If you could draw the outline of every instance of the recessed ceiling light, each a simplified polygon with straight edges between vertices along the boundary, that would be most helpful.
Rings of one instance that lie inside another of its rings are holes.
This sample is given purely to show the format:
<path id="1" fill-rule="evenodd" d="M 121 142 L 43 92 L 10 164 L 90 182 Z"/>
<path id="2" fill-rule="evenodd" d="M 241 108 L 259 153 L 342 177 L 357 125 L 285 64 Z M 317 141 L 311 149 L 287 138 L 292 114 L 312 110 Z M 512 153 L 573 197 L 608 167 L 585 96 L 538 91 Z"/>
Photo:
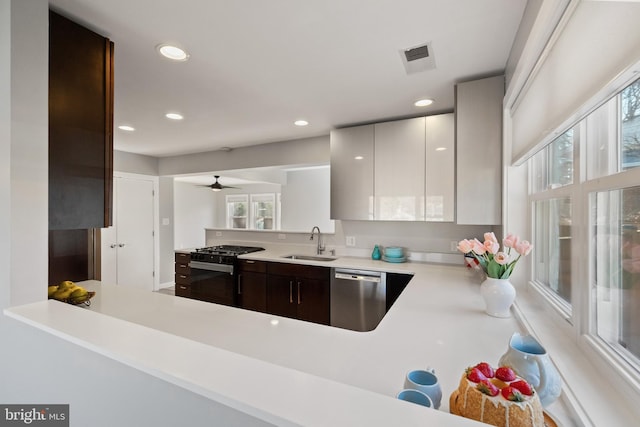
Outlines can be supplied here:
<path id="1" fill-rule="evenodd" d="M 159 53 L 163 56 L 169 59 L 176 61 L 187 61 L 189 58 L 189 54 L 184 50 L 176 46 L 165 44 L 161 44 L 156 47 Z"/>
<path id="2" fill-rule="evenodd" d="M 120 128 L 118 129 L 125 131 L 131 132 L 135 130 L 135 128 L 131 126 L 126 125 L 122 125 L 117 127 Z"/>
<path id="3" fill-rule="evenodd" d="M 355 156 L 354 159 L 357 160 L 362 160 L 363 158 L 363 156 Z"/>
<path id="4" fill-rule="evenodd" d="M 298 120 L 293 123 L 297 126 L 307 126 L 309 124 L 308 121 L 304 120 Z"/>
<path id="5" fill-rule="evenodd" d="M 438 147 L 434 150 L 437 151 L 444 151 L 448 149 L 445 147 Z"/>
<path id="6" fill-rule="evenodd" d="M 431 105 L 434 101 L 431 99 L 422 99 L 415 102 L 414 105 L 418 107 L 423 107 Z"/>
<path id="7" fill-rule="evenodd" d="M 184 117 L 180 114 L 176 113 L 167 113 L 165 116 L 170 119 L 173 120 L 182 120 L 183 118 Z"/>

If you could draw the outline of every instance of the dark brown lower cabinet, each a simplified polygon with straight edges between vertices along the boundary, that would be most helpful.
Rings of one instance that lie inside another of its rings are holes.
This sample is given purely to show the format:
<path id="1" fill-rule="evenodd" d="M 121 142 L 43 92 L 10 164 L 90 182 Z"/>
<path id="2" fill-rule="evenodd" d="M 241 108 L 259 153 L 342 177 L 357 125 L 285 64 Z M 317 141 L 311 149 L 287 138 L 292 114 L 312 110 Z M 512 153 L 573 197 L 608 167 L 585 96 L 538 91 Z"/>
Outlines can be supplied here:
<path id="1" fill-rule="evenodd" d="M 304 265 L 280 263 L 268 263 L 267 268 L 267 312 L 271 314 L 328 325 L 330 321 L 330 268 Z"/>
<path id="2" fill-rule="evenodd" d="M 266 264 L 264 261 L 246 260 L 240 260 L 239 265 L 237 292 L 237 302 L 239 307 L 246 309 L 263 312 L 267 312 L 267 285 Z"/>

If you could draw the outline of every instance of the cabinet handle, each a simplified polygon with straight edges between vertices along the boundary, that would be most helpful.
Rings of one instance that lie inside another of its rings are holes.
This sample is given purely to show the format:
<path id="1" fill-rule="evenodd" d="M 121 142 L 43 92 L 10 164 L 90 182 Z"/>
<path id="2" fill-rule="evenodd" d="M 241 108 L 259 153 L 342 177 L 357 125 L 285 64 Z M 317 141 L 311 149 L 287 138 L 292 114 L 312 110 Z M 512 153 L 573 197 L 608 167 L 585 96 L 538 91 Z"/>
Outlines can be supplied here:
<path id="1" fill-rule="evenodd" d="M 180 286 L 178 287 L 182 290 L 186 290 L 188 288 L 185 286 Z"/>
<path id="2" fill-rule="evenodd" d="M 242 276 L 240 273 L 238 276 L 238 295 L 241 295 Z"/>
<path id="3" fill-rule="evenodd" d="M 300 305 L 301 303 L 301 292 L 300 288 L 301 284 L 298 280 L 297 285 L 297 304 Z"/>
<path id="4" fill-rule="evenodd" d="M 182 268 L 187 268 L 187 265 L 183 264 L 180 264 L 179 267 Z"/>
<path id="5" fill-rule="evenodd" d="M 290 281 L 290 301 L 288 302 L 293 303 L 292 289 L 293 287 L 293 281 Z"/>
<path id="6" fill-rule="evenodd" d="M 123 247 L 126 245 L 122 243 L 117 245 L 119 246 L 117 247 Z"/>
<path id="7" fill-rule="evenodd" d="M 179 275 L 180 278 L 185 279 L 188 277 L 184 275 Z"/>
<path id="8" fill-rule="evenodd" d="M 252 260 L 246 260 L 245 263 L 248 264 L 253 264 L 256 262 Z"/>
<path id="9" fill-rule="evenodd" d="M 115 248 L 118 246 L 116 244 L 112 244 L 111 243 L 110 248 Z"/>

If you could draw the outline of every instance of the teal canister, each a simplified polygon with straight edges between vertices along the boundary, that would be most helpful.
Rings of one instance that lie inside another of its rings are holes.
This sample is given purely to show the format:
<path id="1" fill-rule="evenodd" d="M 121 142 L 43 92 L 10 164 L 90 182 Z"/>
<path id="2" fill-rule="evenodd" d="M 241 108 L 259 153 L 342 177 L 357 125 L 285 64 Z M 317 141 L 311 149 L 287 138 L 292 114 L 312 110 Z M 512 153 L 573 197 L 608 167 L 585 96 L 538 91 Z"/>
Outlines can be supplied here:
<path id="1" fill-rule="evenodd" d="M 381 258 L 381 253 L 378 245 L 375 245 L 373 250 L 372 253 L 371 258 L 374 260 L 380 260 Z"/>

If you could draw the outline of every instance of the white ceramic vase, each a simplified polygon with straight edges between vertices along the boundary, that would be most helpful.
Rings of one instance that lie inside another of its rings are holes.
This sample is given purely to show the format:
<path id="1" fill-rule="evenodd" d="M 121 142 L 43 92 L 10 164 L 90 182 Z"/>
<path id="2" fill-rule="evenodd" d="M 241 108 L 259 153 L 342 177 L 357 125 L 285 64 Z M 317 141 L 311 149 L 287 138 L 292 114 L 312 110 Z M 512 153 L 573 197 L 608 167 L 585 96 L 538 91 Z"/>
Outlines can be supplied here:
<path id="1" fill-rule="evenodd" d="M 484 300 L 487 314 L 494 317 L 506 318 L 511 317 L 510 308 L 515 299 L 516 295 L 515 289 L 508 279 L 497 279 L 488 277 L 481 283 L 481 294 Z"/>

